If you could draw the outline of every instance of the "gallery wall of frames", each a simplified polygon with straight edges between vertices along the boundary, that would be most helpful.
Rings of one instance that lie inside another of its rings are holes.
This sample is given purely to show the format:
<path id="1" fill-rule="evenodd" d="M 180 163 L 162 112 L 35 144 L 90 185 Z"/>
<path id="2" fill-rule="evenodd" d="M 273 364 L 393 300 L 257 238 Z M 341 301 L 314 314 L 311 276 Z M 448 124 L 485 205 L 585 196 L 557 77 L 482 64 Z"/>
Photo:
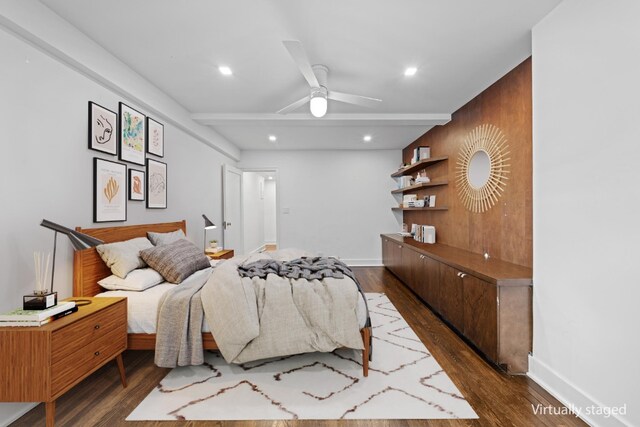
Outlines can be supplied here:
<path id="1" fill-rule="evenodd" d="M 167 209 L 167 164 L 159 160 L 164 157 L 164 125 L 120 101 L 117 113 L 90 100 L 88 106 L 88 148 L 100 152 L 103 156 L 93 158 L 93 221 L 97 223 L 127 221 L 127 202 L 145 202 L 148 209 Z"/>

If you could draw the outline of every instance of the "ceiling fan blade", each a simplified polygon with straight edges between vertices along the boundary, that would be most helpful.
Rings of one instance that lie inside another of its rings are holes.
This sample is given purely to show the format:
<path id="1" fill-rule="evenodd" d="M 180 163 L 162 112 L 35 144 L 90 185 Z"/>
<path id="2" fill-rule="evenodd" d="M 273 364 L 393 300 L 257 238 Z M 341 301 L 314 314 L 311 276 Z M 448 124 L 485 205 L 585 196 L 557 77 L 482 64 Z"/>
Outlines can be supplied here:
<path id="1" fill-rule="evenodd" d="M 302 45 L 299 41 L 283 41 L 284 46 L 288 51 L 291 56 L 298 66 L 301 72 L 308 83 L 312 87 L 319 87 L 320 85 L 312 69 L 311 65 L 309 61 Z"/>
<path id="2" fill-rule="evenodd" d="M 331 89 L 328 94 L 328 98 L 336 101 L 353 104 L 359 105 L 372 108 L 377 107 L 382 100 L 374 98 L 351 94 L 333 91 Z"/>
<path id="3" fill-rule="evenodd" d="M 278 111 L 276 112 L 279 114 L 287 114 L 292 111 L 293 111 L 308 102 L 309 102 L 310 96 L 308 95 L 298 100 Z"/>

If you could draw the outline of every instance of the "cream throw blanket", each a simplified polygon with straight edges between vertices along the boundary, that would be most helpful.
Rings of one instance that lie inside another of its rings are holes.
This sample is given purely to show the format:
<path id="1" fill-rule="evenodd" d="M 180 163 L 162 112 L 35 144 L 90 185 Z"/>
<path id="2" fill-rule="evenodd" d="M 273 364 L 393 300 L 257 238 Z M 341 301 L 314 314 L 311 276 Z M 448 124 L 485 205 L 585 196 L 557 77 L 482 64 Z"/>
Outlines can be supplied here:
<path id="1" fill-rule="evenodd" d="M 258 277 L 241 278 L 237 271 L 238 265 L 268 258 L 280 261 L 287 261 L 310 255 L 301 250 L 283 250 L 224 261 L 216 267 L 200 293 L 206 320 L 225 360 L 232 363 L 243 363 L 260 359 L 315 351 L 328 352 L 340 347 L 362 349 L 363 345 L 358 322 L 357 307 L 360 296 L 357 285 L 348 276 L 342 279 L 326 278 L 319 280 L 289 279 L 270 274 L 264 280 Z"/>

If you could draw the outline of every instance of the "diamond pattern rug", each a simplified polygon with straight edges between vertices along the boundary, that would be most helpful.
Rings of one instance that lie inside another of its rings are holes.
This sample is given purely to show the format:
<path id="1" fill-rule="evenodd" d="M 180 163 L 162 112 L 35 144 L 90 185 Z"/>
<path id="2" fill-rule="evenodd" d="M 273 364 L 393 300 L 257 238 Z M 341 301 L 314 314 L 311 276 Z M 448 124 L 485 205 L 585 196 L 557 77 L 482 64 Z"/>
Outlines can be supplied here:
<path id="1" fill-rule="evenodd" d="M 228 365 L 217 352 L 206 353 L 204 365 L 174 368 L 129 416 L 127 420 L 258 420 L 285 419 L 421 419 L 478 418 L 474 411 L 414 332 L 383 293 L 367 293 L 373 328 L 373 356 L 368 377 L 363 377 L 360 352 L 342 349 L 329 353 L 312 353 L 266 360 L 240 365 Z"/>

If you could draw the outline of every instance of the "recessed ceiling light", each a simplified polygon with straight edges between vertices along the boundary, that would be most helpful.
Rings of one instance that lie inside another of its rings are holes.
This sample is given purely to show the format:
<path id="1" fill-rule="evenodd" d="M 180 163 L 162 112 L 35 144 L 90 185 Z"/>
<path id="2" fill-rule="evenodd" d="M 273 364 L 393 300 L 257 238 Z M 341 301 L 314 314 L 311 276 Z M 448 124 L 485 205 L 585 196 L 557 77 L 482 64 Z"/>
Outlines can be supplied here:
<path id="1" fill-rule="evenodd" d="M 269 180 L 273 180 L 273 177 L 272 176 L 268 176 L 267 180 L 268 179 Z"/>
<path id="2" fill-rule="evenodd" d="M 219 66 L 219 72 L 223 75 L 227 76 L 232 75 L 232 70 L 227 66 Z"/>
<path id="3" fill-rule="evenodd" d="M 363 141 L 366 142 L 370 142 L 372 140 L 372 136 L 370 135 L 366 135 L 363 137 Z"/>
<path id="4" fill-rule="evenodd" d="M 406 76 L 413 76 L 415 75 L 417 71 L 417 67 L 409 67 L 405 69 L 404 74 Z"/>
<path id="5" fill-rule="evenodd" d="M 270 142 L 275 142 L 277 141 L 277 137 L 274 135 L 269 135 L 268 138 Z"/>

